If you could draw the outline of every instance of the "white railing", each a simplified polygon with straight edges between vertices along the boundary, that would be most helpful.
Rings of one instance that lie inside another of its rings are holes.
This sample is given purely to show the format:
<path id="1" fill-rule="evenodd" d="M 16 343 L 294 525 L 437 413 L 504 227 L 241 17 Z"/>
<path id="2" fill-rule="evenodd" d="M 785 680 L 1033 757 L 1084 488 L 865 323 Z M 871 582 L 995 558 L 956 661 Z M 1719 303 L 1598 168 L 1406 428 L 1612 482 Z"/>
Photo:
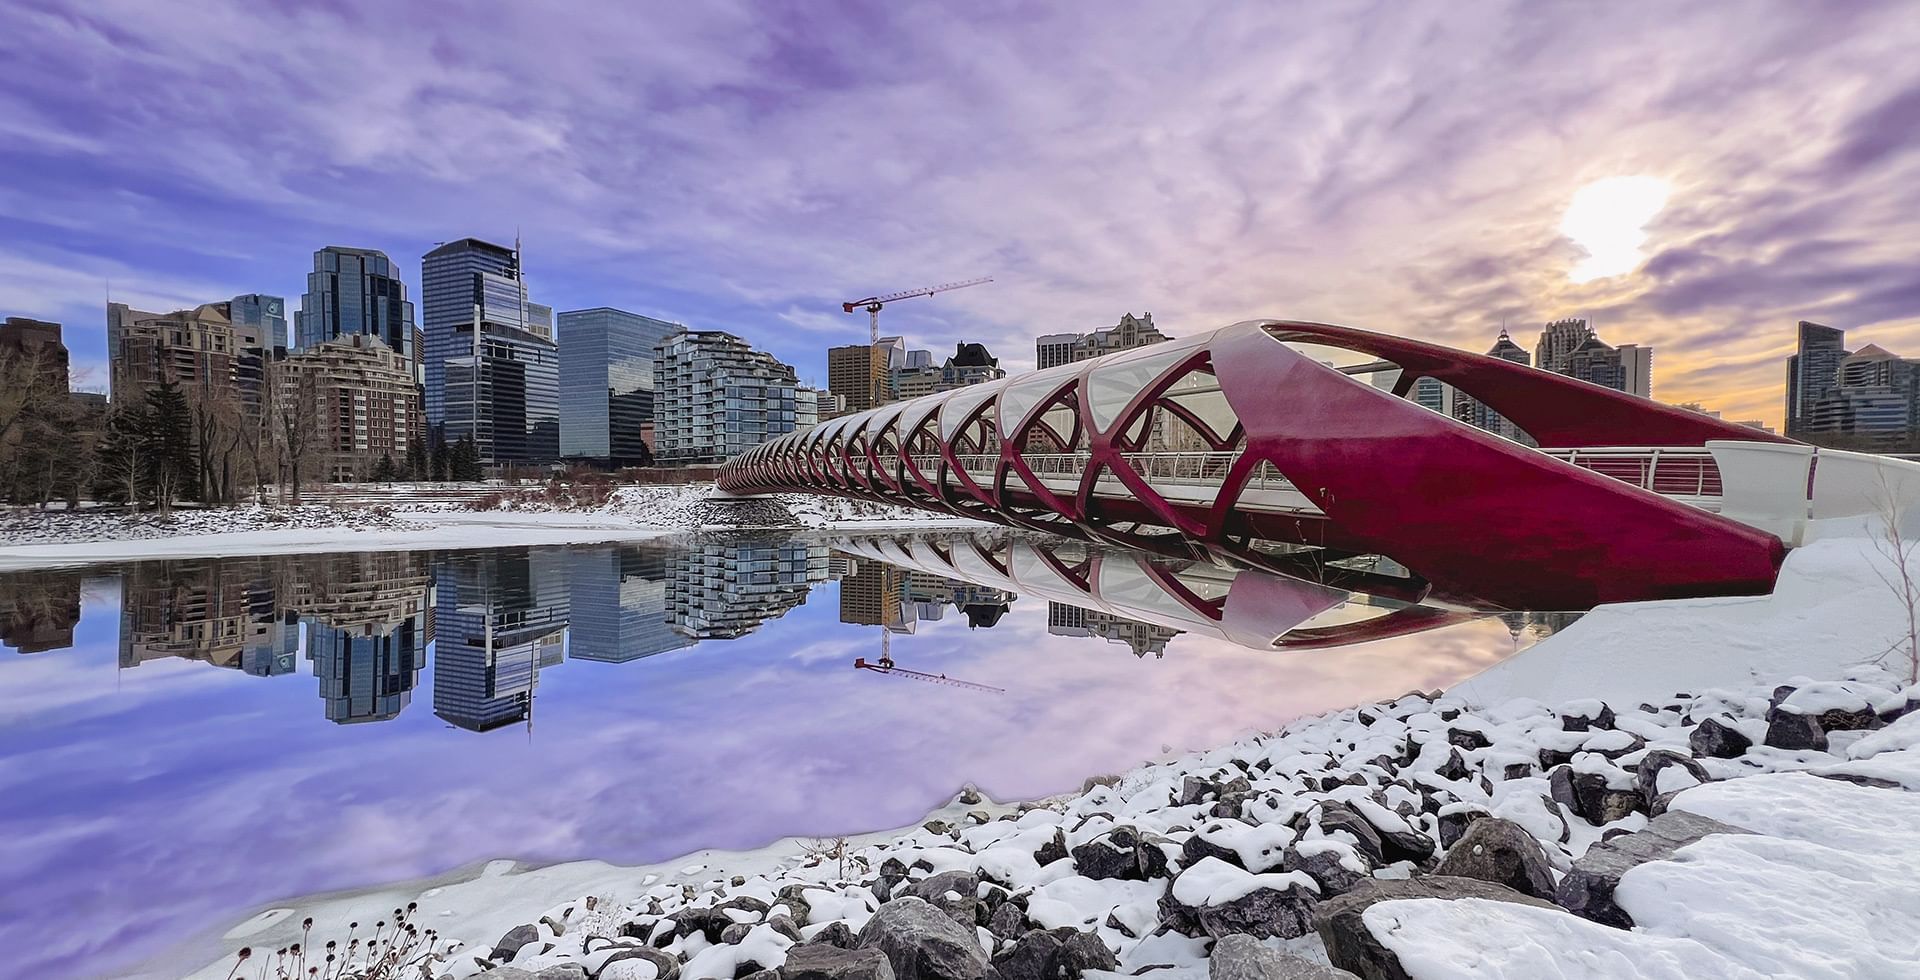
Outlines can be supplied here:
<path id="1" fill-rule="evenodd" d="M 1122 454 L 1129 465 L 1151 483 L 1163 484 L 1216 485 L 1223 482 L 1239 456 L 1238 452 L 1148 452 Z M 1080 480 L 1091 462 L 1091 453 L 1069 453 L 1025 454 L 1022 458 L 1035 475 L 1043 479 Z M 963 470 L 977 479 L 990 479 L 1000 459 L 997 454 L 967 454 L 956 457 Z M 1293 486 L 1270 466 L 1261 465 L 1248 482 L 1249 489 L 1289 489 Z M 939 456 L 917 455 L 912 458 L 923 474 L 932 475 L 942 461 Z"/>
<path id="2" fill-rule="evenodd" d="M 1605 448 L 1546 449 L 1541 452 L 1604 476 L 1664 495 L 1706 497 L 1719 497 L 1723 491 L 1719 469 L 1710 451 L 1703 448 L 1609 447 Z"/>

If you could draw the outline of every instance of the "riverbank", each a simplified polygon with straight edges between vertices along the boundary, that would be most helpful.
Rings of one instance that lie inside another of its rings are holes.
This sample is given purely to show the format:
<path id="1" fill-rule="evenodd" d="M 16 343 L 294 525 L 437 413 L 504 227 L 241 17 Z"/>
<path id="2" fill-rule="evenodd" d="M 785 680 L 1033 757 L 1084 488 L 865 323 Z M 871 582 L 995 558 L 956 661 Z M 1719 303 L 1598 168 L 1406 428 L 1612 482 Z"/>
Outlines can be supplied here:
<path id="1" fill-rule="evenodd" d="M 530 499 L 504 498 L 481 510 L 398 494 L 386 502 L 351 506 L 245 507 L 177 511 L 171 516 L 26 511 L 0 516 L 0 572 L 108 561 L 301 553 L 582 544 L 640 540 L 669 534 L 716 530 L 789 529 L 866 529 L 984 526 L 974 521 L 861 501 L 790 494 L 735 500 L 713 499 L 711 485 L 621 487 L 602 505 L 570 507 Z"/>
<path id="2" fill-rule="evenodd" d="M 585 862 L 526 871 L 500 862 L 457 879 L 292 904 L 251 919 L 223 940 L 267 957 L 289 944 L 345 937 L 344 922 L 383 918 L 413 902 L 412 922 L 434 931 L 434 976 L 732 978 L 766 970 L 814 978 L 909 974 L 919 980 L 1020 980 L 1148 971 L 1171 978 L 1325 976 L 1329 960 L 1367 976 L 1896 976 L 1920 969 L 1909 937 L 1920 923 L 1920 891 L 1907 844 L 1920 826 L 1920 700 L 1905 658 L 1905 612 L 1880 580 L 1864 542 L 1826 541 L 1792 554 L 1774 596 L 1613 606 L 1447 694 L 1415 694 L 1293 722 L 1281 731 L 1144 767 L 1083 792 L 1008 808 L 962 798 L 919 828 L 838 842 L 786 842 L 746 854 L 705 853 L 641 869 Z M 225 976 L 230 955 L 197 975 Z"/>

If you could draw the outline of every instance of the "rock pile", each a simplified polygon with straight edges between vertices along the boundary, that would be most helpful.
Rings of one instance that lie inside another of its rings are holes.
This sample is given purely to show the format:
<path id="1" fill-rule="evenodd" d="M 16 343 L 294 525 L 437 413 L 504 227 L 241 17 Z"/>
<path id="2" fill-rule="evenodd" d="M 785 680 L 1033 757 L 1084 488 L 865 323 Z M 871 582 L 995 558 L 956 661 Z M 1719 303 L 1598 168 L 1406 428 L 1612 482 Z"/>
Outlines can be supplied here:
<path id="1" fill-rule="evenodd" d="M 1764 772 L 1800 771 L 1899 793 L 1901 771 L 1874 756 L 1920 745 L 1920 694 L 1876 667 L 1839 681 L 1798 683 L 1758 692 L 1711 690 L 1636 706 L 1579 702 L 1555 708 L 1524 700 L 1482 710 L 1437 694 L 1417 694 L 1291 724 L 1282 732 L 1140 770 L 1072 797 L 987 811 L 953 825 L 938 821 L 889 842 L 855 850 L 844 865 L 815 856 L 774 875 L 656 883 L 587 919 L 578 902 L 512 931 L 493 946 L 463 949 L 435 975 L 623 980 L 1076 980 L 1089 971 L 1235 980 L 1408 975 L 1366 915 L 1379 902 L 1411 900 L 1506 902 L 1628 929 L 1633 921 L 1612 899 L 1622 874 L 1712 835 L 1744 832 L 1672 806 L 1688 788 Z"/>

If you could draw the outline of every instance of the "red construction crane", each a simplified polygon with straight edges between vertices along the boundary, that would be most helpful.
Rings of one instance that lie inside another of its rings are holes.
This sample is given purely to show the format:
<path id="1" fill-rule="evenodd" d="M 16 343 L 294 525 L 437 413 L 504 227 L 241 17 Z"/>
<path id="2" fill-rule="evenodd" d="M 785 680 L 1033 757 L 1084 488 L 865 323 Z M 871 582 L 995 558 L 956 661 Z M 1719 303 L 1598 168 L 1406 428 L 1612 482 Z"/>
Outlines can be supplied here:
<path id="1" fill-rule="evenodd" d="M 946 291 L 969 287 L 993 281 L 991 276 L 875 296 L 842 303 L 843 311 L 850 314 L 863 306 L 871 315 L 870 343 L 878 344 L 879 339 L 878 318 L 880 310 L 888 303 L 905 299 L 931 295 Z"/>
<path id="2" fill-rule="evenodd" d="M 1005 693 L 1004 689 L 987 685 L 950 678 L 944 675 L 921 672 L 895 666 L 890 656 L 883 653 L 882 659 L 876 663 L 867 661 L 863 658 L 857 658 L 854 664 L 855 668 L 931 683 L 942 684 L 977 691 L 992 693 Z"/>

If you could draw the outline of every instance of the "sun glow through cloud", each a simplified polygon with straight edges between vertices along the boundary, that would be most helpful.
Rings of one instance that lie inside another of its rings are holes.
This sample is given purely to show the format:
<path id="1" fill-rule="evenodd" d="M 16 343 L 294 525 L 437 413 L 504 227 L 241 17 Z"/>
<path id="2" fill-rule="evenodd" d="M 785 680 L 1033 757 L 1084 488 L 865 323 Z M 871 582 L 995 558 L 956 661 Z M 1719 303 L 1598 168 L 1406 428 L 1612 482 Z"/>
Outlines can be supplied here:
<path id="1" fill-rule="evenodd" d="M 1579 283 L 1621 275 L 1637 268 L 1643 257 L 1641 250 L 1647 236 L 1642 228 L 1666 206 L 1671 186 L 1663 179 L 1644 176 L 1622 176 L 1598 180 L 1581 187 L 1573 196 L 1560 226 L 1561 232 L 1589 254 L 1568 273 L 1571 281 Z"/>

